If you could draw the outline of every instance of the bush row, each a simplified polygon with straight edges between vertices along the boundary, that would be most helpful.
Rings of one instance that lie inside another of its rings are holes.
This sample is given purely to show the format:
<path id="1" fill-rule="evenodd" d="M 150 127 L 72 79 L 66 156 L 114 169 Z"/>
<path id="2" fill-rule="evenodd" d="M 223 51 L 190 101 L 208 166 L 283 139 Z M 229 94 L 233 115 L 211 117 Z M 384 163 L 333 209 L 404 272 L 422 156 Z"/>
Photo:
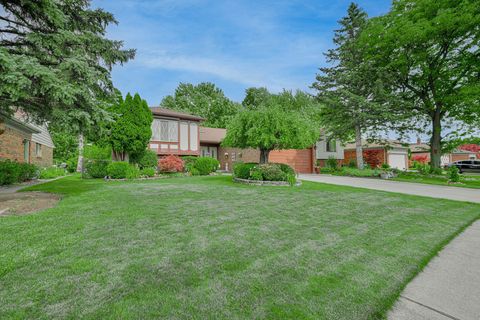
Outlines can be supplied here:
<path id="1" fill-rule="evenodd" d="M 233 170 L 234 176 L 241 179 L 257 180 L 268 181 L 286 181 L 293 185 L 296 182 L 295 171 L 289 166 L 285 164 L 275 163 L 262 164 L 252 163 L 238 163 L 234 165 Z"/>
<path id="2" fill-rule="evenodd" d="M 0 185 L 5 185 L 22 182 L 32 179 L 36 177 L 38 173 L 38 169 L 35 165 L 26 163 L 19 163 L 15 161 L 7 160 L 3 160 L 5 161 L 0 161 Z"/>

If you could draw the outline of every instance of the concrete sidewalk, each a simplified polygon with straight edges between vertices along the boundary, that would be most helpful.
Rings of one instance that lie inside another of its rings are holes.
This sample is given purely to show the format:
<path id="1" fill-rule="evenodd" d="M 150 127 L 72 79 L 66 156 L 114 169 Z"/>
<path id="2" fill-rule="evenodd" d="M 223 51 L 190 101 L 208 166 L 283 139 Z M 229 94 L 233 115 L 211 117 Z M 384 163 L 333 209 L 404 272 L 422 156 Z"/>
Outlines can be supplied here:
<path id="1" fill-rule="evenodd" d="M 450 319 L 461 320 L 480 320 L 480 220 L 476 222 L 448 244 L 405 289 L 402 293 L 400 298 L 388 315 L 388 319 L 392 320 L 431 319 L 446 320 Z"/>
<path id="2" fill-rule="evenodd" d="M 367 178 L 360 178 L 340 176 L 323 175 L 313 174 L 300 174 L 299 178 L 303 180 L 324 183 L 364 188 L 392 192 L 437 198 L 480 203 L 480 189 L 463 188 L 459 187 L 453 187 L 434 185 L 384 180 Z"/>

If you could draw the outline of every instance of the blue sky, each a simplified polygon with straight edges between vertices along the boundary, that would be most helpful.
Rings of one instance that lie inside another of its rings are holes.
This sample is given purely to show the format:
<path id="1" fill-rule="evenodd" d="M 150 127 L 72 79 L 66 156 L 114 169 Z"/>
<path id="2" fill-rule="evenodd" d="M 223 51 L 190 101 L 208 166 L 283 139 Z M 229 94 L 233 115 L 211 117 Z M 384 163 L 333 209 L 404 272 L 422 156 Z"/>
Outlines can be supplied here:
<path id="1" fill-rule="evenodd" d="M 158 105 L 164 96 L 173 93 L 179 82 L 197 83 L 205 81 L 213 82 L 224 91 L 227 96 L 235 101 L 242 101 L 246 88 L 264 86 L 274 92 L 284 89 L 293 90 L 306 90 L 313 81 L 318 68 L 326 64 L 323 53 L 332 46 L 333 30 L 337 28 L 337 22 L 345 13 L 350 1 L 320 0 L 315 1 L 277 0 L 236 1 L 178 0 L 94 0 L 93 5 L 113 13 L 119 22 L 117 26 L 108 27 L 109 38 L 125 40 L 125 47 L 138 49 L 136 58 L 124 65 L 115 67 L 112 75 L 115 86 L 121 90 L 123 94 L 137 92 L 151 105 Z M 391 0 L 362 0 L 357 2 L 371 17 L 388 12 Z"/>

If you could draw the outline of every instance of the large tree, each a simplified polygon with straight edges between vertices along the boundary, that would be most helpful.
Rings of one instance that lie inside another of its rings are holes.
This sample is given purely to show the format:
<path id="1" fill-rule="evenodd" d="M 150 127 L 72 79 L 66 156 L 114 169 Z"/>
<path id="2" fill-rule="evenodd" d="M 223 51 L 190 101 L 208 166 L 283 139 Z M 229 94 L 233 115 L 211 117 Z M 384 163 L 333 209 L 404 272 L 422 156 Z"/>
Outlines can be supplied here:
<path id="1" fill-rule="evenodd" d="M 113 65 L 117 63 L 123 63 L 134 57 L 134 50 L 124 50 L 122 41 L 110 40 L 105 37 L 107 26 L 116 22 L 113 15 L 101 9 L 91 9 L 89 0 L 71 1 L 67 0 L 0 0 L 0 112 L 12 113 L 14 108 L 21 108 L 31 116 L 40 120 L 50 120 L 54 110 L 68 111 L 75 110 L 91 114 L 96 111 L 98 103 L 114 93 L 110 72 Z"/>
<path id="2" fill-rule="evenodd" d="M 188 83 L 180 83 L 173 96 L 167 96 L 161 101 L 161 106 L 170 109 L 191 113 L 206 118 L 204 125 L 210 127 L 226 128 L 228 121 L 238 112 L 240 105 L 228 99 L 222 90 L 218 88 L 212 83 L 205 82 L 195 85 Z"/>
<path id="3" fill-rule="evenodd" d="M 227 134 L 222 144 L 228 146 L 243 148 L 258 148 L 260 151 L 260 163 L 267 163 L 269 154 L 272 150 L 291 149 L 300 149 L 311 147 L 318 138 L 320 133 L 317 122 L 312 118 L 313 102 L 310 96 L 303 93 L 298 93 L 294 95 L 290 92 L 286 91 L 277 95 L 269 95 L 268 99 L 261 99 L 238 113 L 229 124 L 227 128 Z"/>
<path id="4" fill-rule="evenodd" d="M 138 159 L 145 151 L 152 136 L 151 126 L 153 117 L 146 101 L 141 99 L 141 97 L 136 93 L 133 98 L 129 93 L 124 100 L 120 97 L 118 103 L 112 107 L 114 114 L 116 114 L 115 121 L 111 124 L 109 140 L 112 148 L 113 154 L 115 160 L 125 161 L 128 159 Z"/>
<path id="5" fill-rule="evenodd" d="M 373 99 L 377 87 L 375 82 L 371 82 L 373 70 L 364 57 L 364 49 L 359 41 L 360 36 L 367 23 L 367 15 L 356 3 L 351 3 L 345 16 L 339 21 L 340 27 L 335 33 L 333 40 L 336 47 L 327 51 L 325 54 L 327 61 L 332 66 L 320 68 L 320 72 L 312 86 L 317 92 L 316 97 L 321 104 L 320 113 L 320 118 L 323 128 L 327 131 L 326 134 L 347 141 L 354 137 L 356 146 L 356 160 L 358 168 L 363 168 L 363 159 L 362 136 L 368 130 L 373 130 L 385 122 L 388 112 L 383 104 Z"/>
<path id="6" fill-rule="evenodd" d="M 398 110 L 410 120 L 396 125 L 399 131 L 420 129 L 430 135 L 431 159 L 433 167 L 440 168 L 442 148 L 447 133 L 444 129 L 445 125 L 465 126 L 479 121 L 480 113 L 480 1 L 476 0 L 400 0 L 394 1 L 391 11 L 385 15 L 372 19 L 362 34 L 362 41 L 369 50 L 369 60 L 379 71 L 382 81 L 394 101 L 400 102 Z"/>

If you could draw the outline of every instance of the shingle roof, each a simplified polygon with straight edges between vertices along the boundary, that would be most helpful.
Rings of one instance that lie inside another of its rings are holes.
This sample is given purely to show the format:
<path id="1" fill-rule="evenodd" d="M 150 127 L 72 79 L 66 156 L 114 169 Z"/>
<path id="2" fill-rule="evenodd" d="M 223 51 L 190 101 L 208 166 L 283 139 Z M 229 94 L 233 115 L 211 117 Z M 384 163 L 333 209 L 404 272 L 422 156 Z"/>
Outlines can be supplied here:
<path id="1" fill-rule="evenodd" d="M 203 143 L 207 143 L 218 144 L 222 142 L 226 135 L 226 129 L 218 128 L 200 127 L 200 142 Z"/>
<path id="2" fill-rule="evenodd" d="M 182 119 L 187 120 L 202 121 L 206 120 L 205 119 L 199 116 L 194 115 L 173 110 L 165 108 L 159 107 L 150 107 L 151 110 L 153 115 L 174 118 Z"/>
<path id="3" fill-rule="evenodd" d="M 416 143 L 414 144 L 410 144 L 410 148 L 411 152 L 429 152 L 430 150 L 430 146 L 428 144 L 424 143 Z"/>
<path id="4" fill-rule="evenodd" d="M 46 146 L 48 147 L 55 148 L 53 141 L 49 132 L 46 124 L 44 123 L 39 125 L 34 123 L 30 121 L 26 115 L 22 112 L 21 111 L 17 111 L 14 116 L 16 119 L 31 127 L 35 128 L 38 132 L 32 134 L 32 141 Z"/>
<path id="5" fill-rule="evenodd" d="M 394 140 L 390 140 L 386 139 L 381 141 L 371 142 L 366 141 L 368 140 L 362 139 L 362 147 L 365 148 L 381 148 L 386 147 L 403 148 L 407 149 L 408 147 L 405 146 L 402 142 Z M 346 145 L 344 149 L 347 150 L 351 150 L 356 148 L 356 144 L 354 143 L 350 143 Z"/>

